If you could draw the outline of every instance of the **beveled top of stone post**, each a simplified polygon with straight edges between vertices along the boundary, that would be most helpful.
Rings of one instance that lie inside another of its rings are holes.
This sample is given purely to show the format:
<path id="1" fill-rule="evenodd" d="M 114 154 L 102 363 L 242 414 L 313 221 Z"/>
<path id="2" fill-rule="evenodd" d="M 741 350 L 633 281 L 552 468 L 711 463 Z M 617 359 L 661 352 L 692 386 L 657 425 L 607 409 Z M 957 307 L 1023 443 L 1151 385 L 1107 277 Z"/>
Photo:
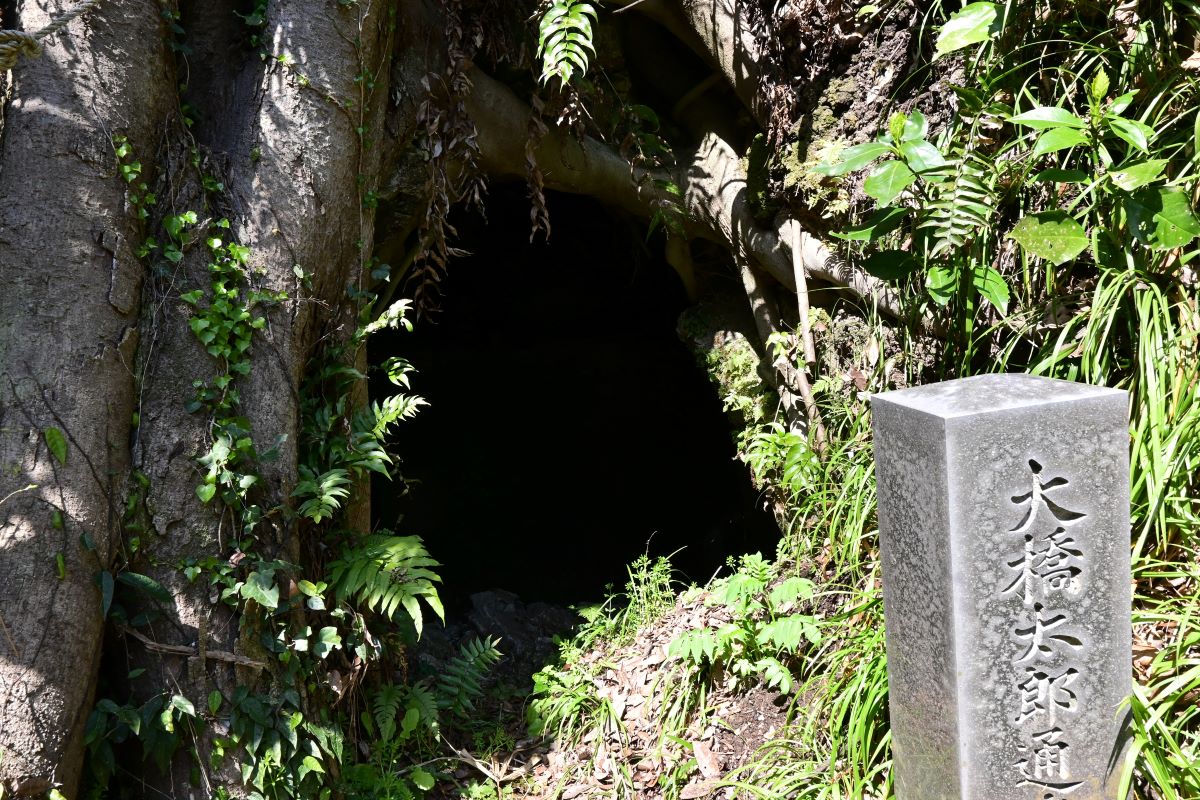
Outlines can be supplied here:
<path id="1" fill-rule="evenodd" d="M 871 395 L 871 403 L 886 402 L 945 419 L 1046 404 L 1126 393 L 1122 390 L 1020 373 L 982 375 Z"/>

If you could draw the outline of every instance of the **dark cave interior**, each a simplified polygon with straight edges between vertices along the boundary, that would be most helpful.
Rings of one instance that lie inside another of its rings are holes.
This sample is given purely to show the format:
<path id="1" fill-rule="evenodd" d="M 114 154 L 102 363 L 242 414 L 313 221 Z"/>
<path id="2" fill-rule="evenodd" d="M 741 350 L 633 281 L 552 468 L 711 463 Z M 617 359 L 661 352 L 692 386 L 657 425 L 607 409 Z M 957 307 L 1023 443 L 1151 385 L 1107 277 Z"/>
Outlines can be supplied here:
<path id="1" fill-rule="evenodd" d="M 406 482 L 376 479 L 373 490 L 374 525 L 423 537 L 432 555 L 442 563 L 443 599 L 452 614 L 472 593 L 492 589 L 511 590 L 527 601 L 570 603 L 600 600 L 607 585 L 622 586 L 626 566 L 641 553 L 672 556 L 682 580 L 703 583 L 733 554 L 774 551 L 779 533 L 769 513 L 762 509 L 745 467 L 736 460 L 730 425 L 712 385 L 674 329 L 688 302 L 677 276 L 645 241 L 645 230 L 589 199 L 548 193 L 553 232 L 549 242 L 529 242 L 529 203 L 523 186 L 498 186 L 488 195 L 486 222 L 476 213 L 456 217 L 457 243 L 471 254 L 455 259 L 442 283 L 440 310 L 418 319 L 414 332 L 381 333 L 372 342 L 371 363 L 398 354 L 414 363 L 413 390 L 431 403 L 415 419 L 401 424 L 393 443 Z M 373 374 L 372 396 L 381 397 L 394 387 Z"/>

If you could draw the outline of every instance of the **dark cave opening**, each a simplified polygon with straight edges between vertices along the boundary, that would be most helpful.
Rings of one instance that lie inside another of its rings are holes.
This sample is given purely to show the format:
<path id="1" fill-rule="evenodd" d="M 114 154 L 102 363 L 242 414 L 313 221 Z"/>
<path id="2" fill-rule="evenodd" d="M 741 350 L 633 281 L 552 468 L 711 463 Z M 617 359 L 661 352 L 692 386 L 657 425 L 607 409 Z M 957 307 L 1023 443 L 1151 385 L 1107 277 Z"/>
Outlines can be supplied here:
<path id="1" fill-rule="evenodd" d="M 440 310 L 419 320 L 414 331 L 380 334 L 372 343 L 371 363 L 399 354 L 417 367 L 412 389 L 431 403 L 414 419 L 401 425 L 393 443 L 406 482 L 375 480 L 373 491 L 374 525 L 421 536 L 442 566 L 442 597 L 449 610 L 462 609 L 470 594 L 491 589 L 512 591 L 527 601 L 570 603 L 601 600 L 607 586 L 624 584 L 627 565 L 640 554 L 669 555 L 683 580 L 704 583 L 734 554 L 774 551 L 780 533 L 752 487 L 746 467 L 736 460 L 730 425 L 712 385 L 674 329 L 688 301 L 676 273 L 644 243 L 644 229 L 615 216 L 591 199 L 548 194 L 553 232 L 549 242 L 529 242 L 529 204 L 522 186 L 494 187 L 487 203 L 487 222 L 474 213 L 456 218 L 457 242 L 471 254 L 454 260 L 442 284 Z M 373 397 L 389 393 L 390 384 L 372 384 Z"/>

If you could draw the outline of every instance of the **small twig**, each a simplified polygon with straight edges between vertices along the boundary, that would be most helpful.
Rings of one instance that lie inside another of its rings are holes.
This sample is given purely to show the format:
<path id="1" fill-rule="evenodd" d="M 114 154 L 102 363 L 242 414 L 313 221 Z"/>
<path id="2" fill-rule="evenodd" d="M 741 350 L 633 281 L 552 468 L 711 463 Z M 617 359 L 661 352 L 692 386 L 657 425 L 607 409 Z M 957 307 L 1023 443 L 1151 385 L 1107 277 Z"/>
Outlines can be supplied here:
<path id="1" fill-rule="evenodd" d="M 132 636 L 139 641 L 150 651 L 187 657 L 196 657 L 200 654 L 197 649 L 189 646 L 163 644 L 155 641 L 133 629 L 126 626 L 118 626 L 121 632 Z M 268 665 L 245 656 L 226 651 L 205 649 L 203 651 L 205 658 L 263 670 L 267 669 Z"/>
<path id="2" fill-rule="evenodd" d="M 32 483 L 24 487 L 13 491 L 4 497 L 0 499 L 0 506 L 4 505 L 9 500 L 16 495 L 28 491 L 38 488 L 38 485 Z"/>
<path id="3" fill-rule="evenodd" d="M 803 369 L 799 370 L 798 381 L 800 392 L 805 405 L 814 435 L 814 448 L 819 452 L 825 448 L 826 434 L 808 377 L 809 371 L 815 368 L 816 360 L 815 347 L 810 324 L 810 310 L 806 274 L 801 255 L 800 226 L 795 224 L 792 228 L 792 241 L 791 252 L 798 304 L 800 335 L 804 361 Z"/>
<path id="4" fill-rule="evenodd" d="M 1 613 L 0 616 L 0 631 L 2 631 L 7 642 L 13 654 L 18 662 L 21 658 L 21 654 L 20 651 L 12 637 Z"/>
<path id="5" fill-rule="evenodd" d="M 613 14 L 619 14 L 629 10 L 647 1 L 648 0 L 633 0 L 633 1 L 622 7 L 614 10 Z"/>

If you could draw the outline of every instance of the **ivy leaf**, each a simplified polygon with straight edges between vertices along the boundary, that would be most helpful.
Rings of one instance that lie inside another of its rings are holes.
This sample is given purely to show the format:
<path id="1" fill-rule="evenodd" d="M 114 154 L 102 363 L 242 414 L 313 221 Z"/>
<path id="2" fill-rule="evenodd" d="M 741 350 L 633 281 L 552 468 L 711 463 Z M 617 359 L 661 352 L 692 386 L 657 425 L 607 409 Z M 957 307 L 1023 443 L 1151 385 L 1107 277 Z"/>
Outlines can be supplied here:
<path id="1" fill-rule="evenodd" d="M 311 651 L 319 657 L 323 659 L 330 654 L 333 650 L 341 647 L 342 641 L 335 627 L 329 626 L 320 629 L 317 635 L 316 640 L 311 646 Z"/>
<path id="2" fill-rule="evenodd" d="M 193 703 L 184 696 L 176 694 L 171 697 L 171 705 L 182 713 L 194 717 L 196 715 Z"/>
<path id="3" fill-rule="evenodd" d="M 879 157 L 891 151 L 888 145 L 878 142 L 869 142 L 851 147 L 842 152 L 840 156 L 840 161 L 830 164 L 821 164 L 814 168 L 815 173 L 828 176 L 840 176 L 861 169 Z"/>
<path id="4" fill-rule="evenodd" d="M 1058 107 L 1041 106 L 1015 116 L 1009 117 L 1008 122 L 1034 129 L 1045 129 L 1066 127 L 1080 129 L 1086 128 L 1085 123 L 1078 117 L 1065 109 Z"/>
<path id="5" fill-rule="evenodd" d="M 831 236 L 847 241 L 873 241 L 897 228 L 910 212 L 906 207 L 888 207 L 877 209 L 867 221 L 842 233 L 832 233 Z"/>
<path id="6" fill-rule="evenodd" d="M 1185 246 L 1200 234 L 1200 222 L 1193 213 L 1188 193 L 1178 188 L 1142 188 L 1126 200 L 1125 207 L 1133 235 L 1143 244 L 1153 249 L 1171 249 Z"/>
<path id="7" fill-rule="evenodd" d="M 216 491 L 216 486 L 213 484 L 202 484 L 196 487 L 196 494 L 203 503 L 207 503 L 211 501 L 215 495 Z"/>
<path id="8" fill-rule="evenodd" d="M 920 267 L 920 262 L 909 253 L 901 250 L 885 250 L 873 254 L 864 261 L 862 265 L 863 269 L 873 276 L 886 280 L 897 280 L 911 273 Z"/>
<path id="9" fill-rule="evenodd" d="M 1109 172 L 1108 174 L 1113 183 L 1121 189 L 1131 192 L 1157 180 L 1162 174 L 1168 161 L 1167 159 L 1154 159 Z"/>
<path id="10" fill-rule="evenodd" d="M 1056 265 L 1060 265 L 1075 258 L 1087 248 L 1089 242 L 1085 229 L 1077 222 L 1063 211 L 1049 211 L 1027 215 L 1020 220 L 1008 236 L 1013 239 L 1028 253 L 1047 260 Z"/>
<path id="11" fill-rule="evenodd" d="M 280 590 L 275 583 L 273 570 L 265 570 L 261 572 L 256 571 L 251 573 L 241 588 L 240 593 L 243 598 L 253 600 L 265 608 L 273 610 L 278 607 Z"/>
<path id="12" fill-rule="evenodd" d="M 975 2 L 968 4 L 949 18 L 939 34 L 936 45 L 935 59 L 968 46 L 986 41 L 994 32 L 998 17 L 996 4 L 988 2 Z"/>
<path id="13" fill-rule="evenodd" d="M 65 465 L 67 461 L 68 449 L 67 441 L 62 431 L 55 427 L 49 427 L 44 430 L 43 434 L 50 452 L 61 465 Z"/>
<path id="14" fill-rule="evenodd" d="M 220 692 L 216 690 L 214 690 L 209 694 L 207 702 L 209 711 L 211 715 L 215 715 L 220 708 L 223 698 Z"/>
<path id="15" fill-rule="evenodd" d="M 1007 283 L 1003 276 L 996 269 L 989 267 L 981 267 L 974 270 L 972 276 L 972 282 L 977 291 L 1002 314 L 1006 314 L 1010 296 L 1010 291 Z"/>
<path id="16" fill-rule="evenodd" d="M 1032 157 L 1036 158 L 1045 154 L 1068 148 L 1087 144 L 1089 140 L 1086 134 L 1081 130 L 1068 127 L 1047 129 L 1038 139 L 1032 151 Z"/>
<path id="17" fill-rule="evenodd" d="M 902 161 L 890 160 L 874 168 L 864 182 L 863 189 L 866 194 L 874 199 L 881 205 L 889 205 L 901 192 L 915 181 L 916 176 Z"/>

